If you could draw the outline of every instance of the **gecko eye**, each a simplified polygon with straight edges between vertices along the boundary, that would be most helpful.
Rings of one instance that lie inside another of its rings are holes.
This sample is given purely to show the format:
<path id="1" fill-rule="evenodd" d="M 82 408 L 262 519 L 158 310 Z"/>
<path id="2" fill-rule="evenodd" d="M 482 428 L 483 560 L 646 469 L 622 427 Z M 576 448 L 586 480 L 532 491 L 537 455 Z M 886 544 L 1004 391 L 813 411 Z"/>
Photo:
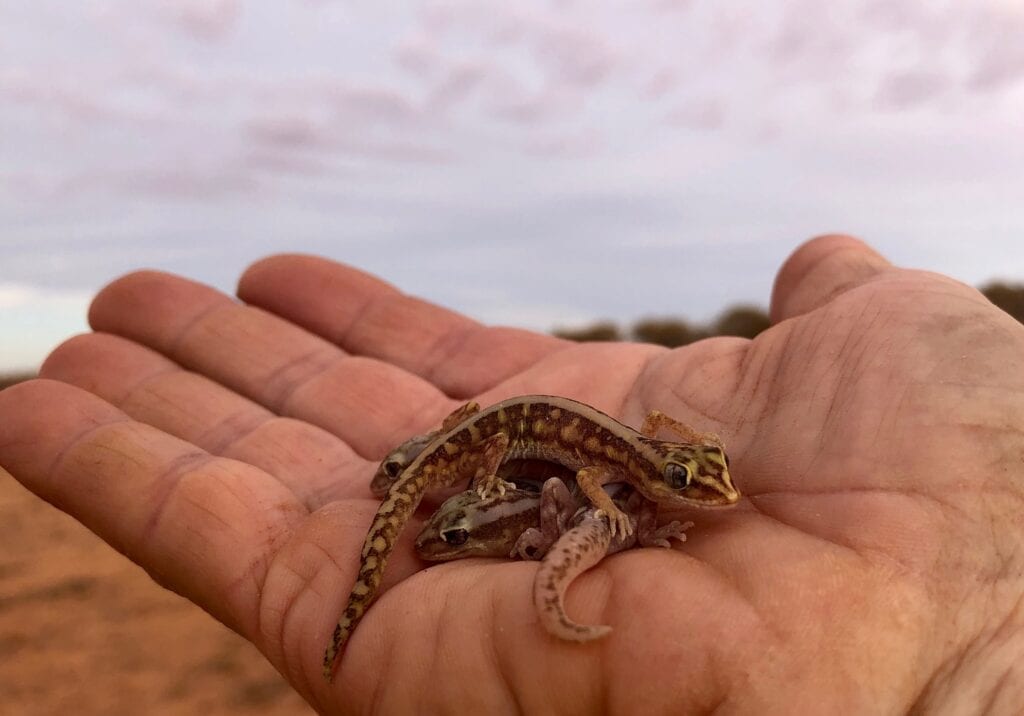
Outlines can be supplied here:
<path id="1" fill-rule="evenodd" d="M 448 544 L 452 546 L 460 546 L 466 543 L 469 538 L 469 533 L 467 530 L 459 528 L 446 531 L 442 534 L 442 539 Z"/>
<path id="2" fill-rule="evenodd" d="M 393 478 L 398 477 L 403 468 L 402 463 L 396 460 L 390 460 L 384 463 L 383 468 L 384 471 L 387 476 Z"/>
<path id="3" fill-rule="evenodd" d="M 678 463 L 670 462 L 665 467 L 663 472 L 665 481 L 668 486 L 674 489 L 681 489 L 689 486 L 691 478 L 691 470 L 686 466 Z"/>

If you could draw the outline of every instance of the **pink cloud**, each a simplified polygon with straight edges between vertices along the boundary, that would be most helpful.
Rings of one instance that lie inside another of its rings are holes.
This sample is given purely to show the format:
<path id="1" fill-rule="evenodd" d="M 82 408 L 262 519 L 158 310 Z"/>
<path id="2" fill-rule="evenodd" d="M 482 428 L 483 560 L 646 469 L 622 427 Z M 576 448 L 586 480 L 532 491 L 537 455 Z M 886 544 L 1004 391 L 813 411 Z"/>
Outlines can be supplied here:
<path id="1" fill-rule="evenodd" d="M 164 4 L 164 10 L 170 14 L 180 28 L 196 39 L 207 41 L 221 40 L 237 25 L 241 11 L 239 0 L 176 0 Z"/>
<path id="2" fill-rule="evenodd" d="M 333 157 L 360 157 L 412 163 L 436 163 L 451 160 L 450 153 L 439 149 L 422 140 L 380 135 L 379 128 L 374 122 L 352 123 L 343 115 L 327 122 L 314 120 L 310 116 L 294 113 L 287 114 L 256 116 L 244 123 L 245 133 L 250 145 L 247 162 L 259 161 L 266 169 L 278 164 L 289 174 L 299 169 L 304 171 L 310 169 L 307 160 L 312 152 L 320 161 Z"/>
<path id="3" fill-rule="evenodd" d="M 377 122 L 401 123 L 417 118 L 420 113 L 418 108 L 405 96 L 399 92 L 384 86 L 366 86 L 336 88 L 332 93 L 331 99 L 334 108 L 343 118 Z"/>
<path id="4" fill-rule="evenodd" d="M 593 87 L 609 77 L 616 64 L 616 58 L 607 42 L 595 35 L 568 28 L 544 28 L 538 34 L 535 41 L 537 59 L 548 76 L 557 84 L 564 84 L 575 87 L 586 88 Z"/>
<path id="5" fill-rule="evenodd" d="M 948 93 L 954 86 L 954 79 L 947 74 L 936 70 L 918 69 L 894 73 L 883 78 L 876 94 L 876 101 L 879 106 L 888 109 L 904 109 L 918 106 L 932 101 Z"/>
<path id="6" fill-rule="evenodd" d="M 0 99 L 13 105 L 32 106 L 74 120 L 90 122 L 113 119 L 117 113 L 105 102 L 99 99 L 100 94 L 89 89 L 95 80 L 76 77 L 70 69 L 54 70 L 46 73 L 34 72 L 19 68 L 0 69 Z"/>
<path id="7" fill-rule="evenodd" d="M 472 65 L 467 63 L 449 69 L 441 81 L 430 90 L 428 101 L 431 105 L 441 107 L 448 107 L 464 100 L 481 87 L 488 75 L 488 69 L 481 65 Z"/>
<path id="8" fill-rule="evenodd" d="M 173 165 L 146 167 L 122 174 L 114 179 L 122 192 L 173 198 L 213 201 L 226 196 L 252 192 L 258 188 L 258 183 L 250 174 L 229 165 L 186 163 L 178 163 Z"/>
<path id="9" fill-rule="evenodd" d="M 968 78 L 968 86 L 972 89 L 988 91 L 1001 88 L 1024 80 L 1024 6 L 1002 8 L 978 19 L 971 29 L 970 40 L 975 54 L 972 70 Z"/>
<path id="10" fill-rule="evenodd" d="M 419 36 L 405 40 L 399 45 L 394 54 L 395 61 L 398 66 L 416 76 L 423 78 L 431 76 L 438 71 L 442 63 L 442 59 L 435 46 L 423 37 Z"/>
<path id="11" fill-rule="evenodd" d="M 570 105 L 575 103 L 564 93 L 549 90 L 544 92 L 532 93 L 525 93 L 501 97 L 490 104 L 490 113 L 495 117 L 523 125 L 543 123 L 565 113 Z"/>
<path id="12" fill-rule="evenodd" d="M 277 175 L 294 176 L 298 175 L 307 176 L 325 175 L 331 172 L 331 167 L 320 158 L 273 148 L 257 148 L 250 149 L 242 158 L 242 163 L 246 170 L 251 170 Z"/>
<path id="13" fill-rule="evenodd" d="M 529 139 L 525 145 L 525 151 L 536 156 L 547 158 L 555 157 L 559 158 L 574 159 L 590 157 L 596 155 L 601 149 L 603 145 L 603 140 L 600 134 L 594 130 L 586 130 L 577 132 L 556 134 L 547 134 Z"/>
<path id="14" fill-rule="evenodd" d="M 323 127 L 319 126 L 310 118 L 294 114 L 276 116 L 258 117 L 247 122 L 245 126 L 247 132 L 257 143 L 289 148 L 317 148 L 326 145 Z"/>
<path id="15" fill-rule="evenodd" d="M 707 131 L 719 129 L 724 126 L 727 114 L 725 103 L 721 99 L 713 97 L 705 97 L 686 101 L 668 115 L 668 124 L 694 130 Z"/>
<path id="16" fill-rule="evenodd" d="M 92 166 L 59 173 L 23 172 L 0 175 L 0 184 L 6 185 L 15 194 L 35 201 L 60 201 L 88 195 L 107 194 L 118 196 L 143 196 L 214 201 L 226 196 L 254 190 L 258 187 L 254 178 L 228 163 L 209 161 L 205 163 L 180 158 L 176 163 L 146 164 L 116 167 Z"/>
<path id="17" fill-rule="evenodd" d="M 656 100 L 661 98 L 669 93 L 679 85 L 679 77 L 677 71 L 671 68 L 663 67 L 656 70 L 645 79 L 641 81 L 641 96 L 649 100 Z"/>

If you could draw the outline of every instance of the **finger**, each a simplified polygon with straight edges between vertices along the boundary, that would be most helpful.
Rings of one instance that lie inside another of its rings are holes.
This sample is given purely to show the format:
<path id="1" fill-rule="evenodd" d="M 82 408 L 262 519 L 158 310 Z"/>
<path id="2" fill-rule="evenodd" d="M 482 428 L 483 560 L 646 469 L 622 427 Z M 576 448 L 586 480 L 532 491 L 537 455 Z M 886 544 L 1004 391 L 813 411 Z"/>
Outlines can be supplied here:
<path id="1" fill-rule="evenodd" d="M 160 583 L 192 599 L 240 633 L 256 638 L 259 600 L 270 557 L 308 513 L 277 480 L 255 468 L 229 459 L 213 457 L 192 445 L 137 422 L 90 393 L 57 381 L 33 380 L 0 392 L 0 463 L 26 487 L 73 516 L 143 567 Z"/>
<path id="2" fill-rule="evenodd" d="M 512 328 L 486 327 L 462 315 L 402 293 L 390 285 L 353 268 L 313 256 L 282 255 L 265 259 L 248 268 L 239 282 L 238 295 L 246 302 L 259 306 L 327 338 L 353 354 L 372 357 L 395 364 L 433 383 L 449 396 L 460 399 L 476 396 L 548 355 L 567 346 L 565 340 Z"/>
<path id="3" fill-rule="evenodd" d="M 812 239 L 801 246 L 787 259 L 777 275 L 772 295 L 770 314 L 773 323 L 807 313 L 827 303 L 838 295 L 869 281 L 892 267 L 887 260 L 860 240 L 844 235 L 829 235 Z"/>
<path id="4" fill-rule="evenodd" d="M 647 361 L 624 402 L 623 416 L 631 425 L 640 426 L 651 410 L 659 410 L 697 431 L 713 433 L 724 439 L 731 451 L 741 447 L 735 440 L 747 431 L 742 430 L 749 405 L 739 398 L 743 393 L 739 383 L 744 361 L 750 349 L 750 340 L 741 338 L 722 336 L 703 340 L 681 348 L 656 354 Z"/>
<path id="5" fill-rule="evenodd" d="M 131 274 L 108 285 L 98 294 L 90 310 L 90 323 L 96 330 L 118 334 L 156 350 L 182 366 L 202 374 L 276 413 L 310 422 L 338 436 L 364 458 L 378 459 L 398 442 L 439 422 L 455 405 L 429 383 L 384 362 L 349 355 L 327 341 L 279 317 L 255 307 L 241 305 L 209 287 L 168 274 L 148 271 Z"/>
<path id="6" fill-rule="evenodd" d="M 66 341 L 47 358 L 39 375 L 76 385 L 97 395 L 135 419 L 199 447 L 211 454 L 236 459 L 256 466 L 281 481 L 307 509 L 314 510 L 330 500 L 368 495 L 368 473 L 372 468 L 333 434 L 306 422 L 277 416 L 256 403 L 196 373 L 187 371 L 160 354 L 131 341 L 109 334 L 85 334 Z"/>

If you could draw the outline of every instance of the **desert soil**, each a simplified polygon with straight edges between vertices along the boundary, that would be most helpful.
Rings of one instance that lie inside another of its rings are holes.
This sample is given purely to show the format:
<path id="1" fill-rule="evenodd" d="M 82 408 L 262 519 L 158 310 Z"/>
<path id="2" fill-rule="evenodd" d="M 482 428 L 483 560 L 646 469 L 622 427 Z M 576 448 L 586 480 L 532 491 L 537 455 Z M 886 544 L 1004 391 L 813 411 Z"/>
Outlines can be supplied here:
<path id="1" fill-rule="evenodd" d="M 0 712 L 7 714 L 219 714 L 308 714 L 313 713 L 253 647 L 190 602 L 157 586 L 144 572 L 74 520 L 28 492 L 0 468 Z"/>

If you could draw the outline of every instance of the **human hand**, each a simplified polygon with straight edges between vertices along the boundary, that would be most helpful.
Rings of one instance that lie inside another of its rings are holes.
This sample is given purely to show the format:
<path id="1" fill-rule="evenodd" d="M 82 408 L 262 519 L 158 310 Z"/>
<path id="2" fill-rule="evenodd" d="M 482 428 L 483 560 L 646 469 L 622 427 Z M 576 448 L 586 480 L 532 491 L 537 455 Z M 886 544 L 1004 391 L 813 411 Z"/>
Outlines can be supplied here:
<path id="1" fill-rule="evenodd" d="M 490 328 L 404 295 L 356 270 L 309 257 L 278 257 L 257 263 L 240 280 L 241 305 L 206 287 L 164 274 L 142 273 L 121 278 L 98 295 L 89 317 L 95 331 L 58 347 L 41 370 L 44 378 L 0 392 L 0 464 L 32 490 L 78 518 L 167 587 L 188 597 L 254 643 L 305 698 L 323 712 L 457 711 L 482 706 L 530 712 L 699 712 L 722 706 L 749 713 L 1014 712 L 1024 703 L 1024 557 L 1024 436 L 1024 329 L 968 287 L 935 275 L 895 269 L 859 242 L 834 236 L 804 245 L 781 270 L 772 301 L 774 326 L 756 339 L 716 338 L 671 351 L 637 344 L 574 344 L 529 332 Z M 746 504 L 724 511 L 698 511 L 686 545 L 677 550 L 639 550 L 616 556 L 576 581 L 568 599 L 568 611 L 581 622 L 613 624 L 611 636 L 588 646 L 559 642 L 542 632 L 532 611 L 532 563 L 468 560 L 423 570 L 411 553 L 414 524 L 390 562 L 383 593 L 352 636 L 333 686 L 320 677 L 323 650 L 358 568 L 358 552 L 376 505 L 367 487 L 377 459 L 403 438 L 436 426 L 451 409 L 470 398 L 485 404 L 520 393 L 554 393 L 586 401 L 635 426 L 653 408 L 723 437 Z"/>

